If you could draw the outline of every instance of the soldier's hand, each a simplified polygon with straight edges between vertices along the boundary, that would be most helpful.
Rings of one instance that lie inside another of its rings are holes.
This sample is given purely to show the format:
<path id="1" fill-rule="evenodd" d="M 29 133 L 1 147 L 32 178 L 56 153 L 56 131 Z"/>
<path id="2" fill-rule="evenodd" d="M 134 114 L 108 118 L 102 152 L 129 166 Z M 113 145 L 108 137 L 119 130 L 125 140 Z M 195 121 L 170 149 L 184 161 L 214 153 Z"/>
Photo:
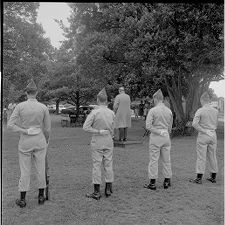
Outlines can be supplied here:
<path id="1" fill-rule="evenodd" d="M 98 132 L 102 135 L 106 135 L 110 134 L 110 131 L 108 130 L 101 130 Z"/>
<path id="2" fill-rule="evenodd" d="M 167 136 L 168 134 L 168 132 L 166 131 L 161 131 L 160 134 L 162 136 Z"/>
<path id="3" fill-rule="evenodd" d="M 209 130 L 207 130 L 206 132 L 207 136 L 208 134 L 211 138 L 214 134 L 214 132 Z"/>
<path id="4" fill-rule="evenodd" d="M 23 129 L 22 133 L 27 134 L 28 134 L 28 129 Z"/>

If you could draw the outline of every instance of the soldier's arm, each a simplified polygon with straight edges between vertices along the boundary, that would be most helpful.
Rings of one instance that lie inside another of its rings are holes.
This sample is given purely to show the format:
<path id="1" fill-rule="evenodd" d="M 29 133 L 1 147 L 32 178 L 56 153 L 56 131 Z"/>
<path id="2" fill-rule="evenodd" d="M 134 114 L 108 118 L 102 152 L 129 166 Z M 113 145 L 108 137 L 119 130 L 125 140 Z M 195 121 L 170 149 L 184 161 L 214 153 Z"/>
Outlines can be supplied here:
<path id="1" fill-rule="evenodd" d="M 160 131 L 158 129 L 154 128 L 153 123 L 154 117 L 153 112 L 151 109 L 148 113 L 146 120 L 146 128 L 148 131 L 149 129 L 151 133 L 154 133 L 160 135 Z"/>
<path id="2" fill-rule="evenodd" d="M 44 122 L 43 120 L 44 124 L 44 128 L 43 132 L 46 139 L 47 144 L 49 141 L 51 130 L 51 120 L 49 112 L 49 111 L 46 107 L 44 117 Z"/>
<path id="3" fill-rule="evenodd" d="M 113 117 L 112 115 L 113 119 L 112 126 L 110 132 L 111 136 L 114 137 L 114 127 L 115 117 L 115 113 L 113 111 Z"/>
<path id="4" fill-rule="evenodd" d="M 101 132 L 100 131 L 92 127 L 94 120 L 95 114 L 94 116 L 93 110 L 87 117 L 83 125 L 83 130 L 88 132 L 97 134 Z"/>
<path id="5" fill-rule="evenodd" d="M 192 125 L 198 132 L 206 133 L 206 130 L 201 127 L 199 123 L 200 121 L 201 115 L 201 111 L 200 110 L 196 110 L 198 111 L 196 112 L 193 120 Z"/>
<path id="6" fill-rule="evenodd" d="M 21 127 L 18 125 L 19 115 L 19 106 L 16 106 L 7 124 L 7 128 L 15 132 L 19 132 L 24 134 L 28 134 L 28 133 L 27 129 L 25 129 Z"/>
<path id="7" fill-rule="evenodd" d="M 173 120 L 173 114 L 171 112 L 171 116 L 169 130 L 168 130 L 170 134 L 172 130 Z"/>

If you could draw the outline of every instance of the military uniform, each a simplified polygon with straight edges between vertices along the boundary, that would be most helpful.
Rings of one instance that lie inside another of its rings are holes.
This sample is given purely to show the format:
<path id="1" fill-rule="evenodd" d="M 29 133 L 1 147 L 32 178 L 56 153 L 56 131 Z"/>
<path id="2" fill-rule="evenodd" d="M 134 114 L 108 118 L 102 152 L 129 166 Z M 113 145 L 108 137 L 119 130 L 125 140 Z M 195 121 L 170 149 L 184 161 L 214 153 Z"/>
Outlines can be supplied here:
<path id="1" fill-rule="evenodd" d="M 218 119 L 218 110 L 213 107 L 209 104 L 209 97 L 207 93 L 202 93 L 204 94 L 200 97 L 207 102 L 199 109 L 198 109 L 194 117 L 192 125 L 198 132 L 196 147 L 197 156 L 196 167 L 197 179 L 190 181 L 194 181 L 196 183 L 202 183 L 201 180 L 202 177 L 205 172 L 206 161 L 206 157 L 208 157 L 209 163 L 209 169 L 213 177 L 213 181 L 215 182 L 216 173 L 218 172 L 218 167 L 216 155 L 217 142 L 217 138 L 215 130 L 217 129 Z"/>
<path id="2" fill-rule="evenodd" d="M 33 158 L 34 164 L 37 170 L 38 185 L 39 189 L 43 189 L 46 187 L 45 174 L 45 168 L 46 146 L 47 148 L 46 138 L 44 134 L 46 132 L 50 133 L 51 126 L 51 122 L 49 113 L 48 109 L 44 104 L 40 103 L 34 98 L 28 98 L 28 100 L 24 102 L 18 104 L 15 108 L 8 122 L 8 128 L 12 129 L 15 132 L 20 132 L 20 136 L 18 148 L 19 160 L 21 175 L 19 182 L 19 192 L 28 192 L 30 184 L 30 180 L 31 164 Z M 28 130 L 25 134 L 22 130 Z"/>
<path id="3" fill-rule="evenodd" d="M 88 132 L 92 133 L 91 146 L 93 164 L 92 175 L 92 183 L 96 186 L 101 184 L 101 164 L 103 163 L 105 174 L 105 182 L 110 184 L 114 181 L 113 164 L 113 141 L 112 137 L 113 137 L 114 122 L 115 116 L 114 112 L 107 107 L 107 105 L 100 105 L 96 108 L 91 111 L 91 112 L 87 117 L 85 122 L 83 125 L 83 129 Z M 106 95 L 104 88 L 98 95 Z M 102 132 L 100 131 L 106 131 L 106 133 Z"/>
<path id="4" fill-rule="evenodd" d="M 114 102 L 113 108 L 116 115 L 115 122 L 115 129 L 119 129 L 119 140 L 122 140 L 126 141 L 127 137 L 127 128 L 131 127 L 131 110 L 130 105 L 131 103 L 130 96 L 126 94 L 124 92 L 117 95 Z"/>
<path id="5" fill-rule="evenodd" d="M 148 168 L 148 172 L 149 178 L 151 182 L 150 184 L 155 184 L 155 181 L 158 177 L 158 161 L 160 154 L 162 158 L 162 172 L 165 179 L 169 180 L 170 185 L 170 179 L 172 176 L 171 164 L 170 155 L 171 143 L 169 133 L 171 132 L 173 120 L 172 113 L 170 109 L 164 105 L 164 104 L 161 100 L 155 107 L 151 108 L 147 116 L 146 121 L 146 129 L 151 131 L 149 142 L 149 146 L 150 160 Z M 162 96 L 161 89 L 154 94 L 154 97 Z M 149 184 L 144 187 L 149 188 Z M 153 189 L 156 189 L 155 185 Z"/>

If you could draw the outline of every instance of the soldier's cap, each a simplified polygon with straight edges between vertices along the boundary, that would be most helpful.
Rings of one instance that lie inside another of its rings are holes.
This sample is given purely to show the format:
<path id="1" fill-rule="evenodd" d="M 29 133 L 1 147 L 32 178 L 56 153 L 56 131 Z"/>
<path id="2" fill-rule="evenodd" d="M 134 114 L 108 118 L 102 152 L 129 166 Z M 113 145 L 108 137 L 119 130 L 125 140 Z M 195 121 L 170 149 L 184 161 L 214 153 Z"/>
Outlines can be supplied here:
<path id="1" fill-rule="evenodd" d="M 120 87 L 119 90 L 120 91 L 125 91 L 124 87 Z"/>
<path id="2" fill-rule="evenodd" d="M 162 92 L 160 88 L 156 93 L 153 94 L 153 98 L 155 98 L 159 100 L 163 100 L 164 97 Z"/>
<path id="3" fill-rule="evenodd" d="M 205 92 L 201 95 L 200 99 L 206 102 L 210 102 L 210 97 L 208 93 L 209 92 Z"/>
<path id="4" fill-rule="evenodd" d="M 25 87 L 25 91 L 37 91 L 37 87 L 33 79 L 30 79 L 30 80 L 26 88 Z"/>
<path id="5" fill-rule="evenodd" d="M 105 87 L 97 94 L 97 96 L 101 102 L 106 101 L 107 101 L 107 95 Z"/>

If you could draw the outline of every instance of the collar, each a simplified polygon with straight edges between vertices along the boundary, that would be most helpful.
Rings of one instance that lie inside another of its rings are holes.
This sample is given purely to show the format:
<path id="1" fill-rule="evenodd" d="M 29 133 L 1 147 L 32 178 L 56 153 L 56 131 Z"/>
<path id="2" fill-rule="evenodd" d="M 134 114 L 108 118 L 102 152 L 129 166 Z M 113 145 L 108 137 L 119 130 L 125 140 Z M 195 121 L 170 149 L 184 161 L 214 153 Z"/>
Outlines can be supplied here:
<path id="1" fill-rule="evenodd" d="M 35 98 L 28 98 L 27 101 L 37 101 L 37 99 Z"/>
<path id="2" fill-rule="evenodd" d="M 203 107 L 209 107 L 210 105 L 210 103 L 207 103 L 202 106 Z"/>
<path id="3" fill-rule="evenodd" d="M 165 104 L 163 102 L 159 102 L 156 106 L 160 106 Z"/>
<path id="4" fill-rule="evenodd" d="M 106 105 L 97 105 L 100 107 L 106 108 L 108 106 Z"/>

